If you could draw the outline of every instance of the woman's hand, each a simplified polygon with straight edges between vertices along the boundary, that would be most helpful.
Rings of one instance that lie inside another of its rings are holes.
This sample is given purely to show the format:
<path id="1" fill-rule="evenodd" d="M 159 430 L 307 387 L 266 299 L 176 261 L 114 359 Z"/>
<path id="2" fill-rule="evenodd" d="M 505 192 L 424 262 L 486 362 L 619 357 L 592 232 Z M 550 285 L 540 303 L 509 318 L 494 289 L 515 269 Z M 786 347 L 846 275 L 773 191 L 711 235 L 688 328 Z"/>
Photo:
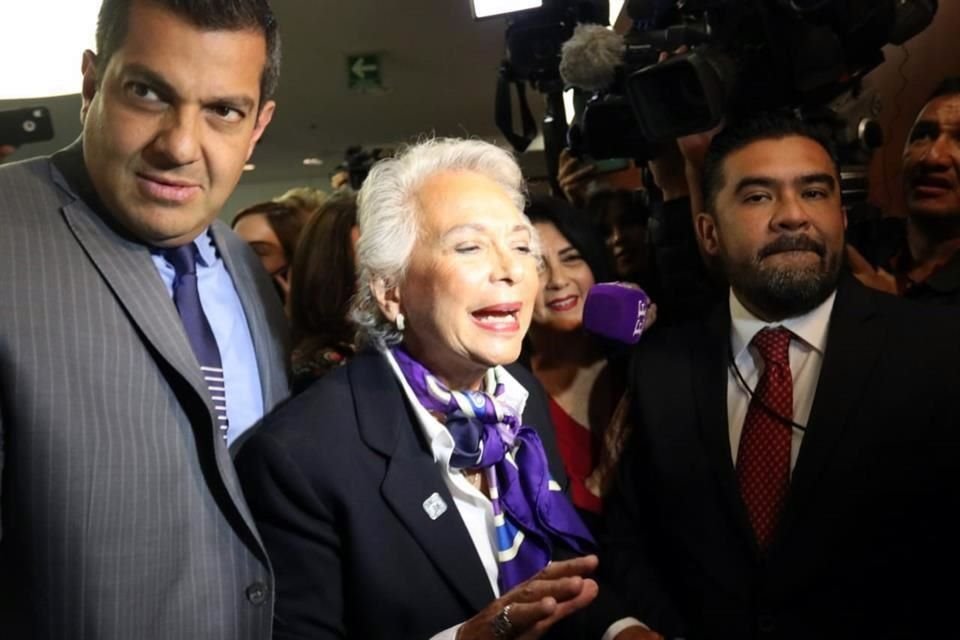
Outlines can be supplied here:
<path id="1" fill-rule="evenodd" d="M 587 577 L 597 568 L 598 560 L 594 554 L 569 560 L 553 562 L 537 574 L 492 602 L 475 616 L 464 623 L 458 631 L 457 640 L 501 640 L 507 638 L 519 640 L 532 640 L 540 637 L 555 623 L 592 602 L 598 593 L 598 583 Z"/>

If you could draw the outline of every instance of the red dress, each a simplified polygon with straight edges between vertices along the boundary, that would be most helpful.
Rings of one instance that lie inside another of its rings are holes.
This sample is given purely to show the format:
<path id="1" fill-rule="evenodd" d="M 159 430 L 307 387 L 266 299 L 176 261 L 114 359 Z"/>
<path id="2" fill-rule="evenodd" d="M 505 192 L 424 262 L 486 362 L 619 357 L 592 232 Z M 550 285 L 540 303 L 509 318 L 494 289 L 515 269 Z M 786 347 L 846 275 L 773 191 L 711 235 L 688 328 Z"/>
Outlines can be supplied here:
<path id="1" fill-rule="evenodd" d="M 571 500 L 575 506 L 583 510 L 599 514 L 602 506 L 602 500 L 587 489 L 585 482 L 593 471 L 595 443 L 590 430 L 576 421 L 551 397 L 549 401 L 549 410 L 554 424 L 557 444 L 570 482 L 571 492 Z"/>

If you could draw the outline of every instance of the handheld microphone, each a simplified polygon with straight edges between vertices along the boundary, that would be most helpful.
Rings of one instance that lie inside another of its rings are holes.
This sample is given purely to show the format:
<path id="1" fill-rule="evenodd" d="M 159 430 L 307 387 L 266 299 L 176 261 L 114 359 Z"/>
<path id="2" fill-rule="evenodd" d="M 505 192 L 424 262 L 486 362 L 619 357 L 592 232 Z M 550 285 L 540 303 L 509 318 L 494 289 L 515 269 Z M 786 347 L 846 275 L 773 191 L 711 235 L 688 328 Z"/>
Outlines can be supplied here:
<path id="1" fill-rule="evenodd" d="M 650 299 L 644 291 L 634 285 L 618 282 L 596 283 L 588 292 L 584 303 L 583 326 L 589 332 L 626 344 L 636 344 L 642 335 L 647 312 L 650 306 Z"/>
<path id="2" fill-rule="evenodd" d="M 562 79 L 567 84 L 583 90 L 593 92 L 605 89 L 615 81 L 617 67 L 623 63 L 626 46 L 622 37 L 611 29 L 595 24 L 580 24 L 574 29 L 573 36 L 562 45 L 559 71 Z"/>

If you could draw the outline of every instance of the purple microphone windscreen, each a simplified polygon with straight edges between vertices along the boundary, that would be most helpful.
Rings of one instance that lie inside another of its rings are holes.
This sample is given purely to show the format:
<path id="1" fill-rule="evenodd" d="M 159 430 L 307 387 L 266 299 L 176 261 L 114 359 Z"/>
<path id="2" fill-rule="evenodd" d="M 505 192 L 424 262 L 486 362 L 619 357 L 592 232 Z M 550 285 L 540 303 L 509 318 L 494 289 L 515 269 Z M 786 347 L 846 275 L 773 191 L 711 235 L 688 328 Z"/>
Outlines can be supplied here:
<path id="1" fill-rule="evenodd" d="M 635 286 L 616 282 L 594 284 L 588 291 L 584 305 L 583 325 L 590 332 L 622 343 L 635 344 L 641 337 L 647 311 L 650 305 L 650 299 L 643 290 Z"/>

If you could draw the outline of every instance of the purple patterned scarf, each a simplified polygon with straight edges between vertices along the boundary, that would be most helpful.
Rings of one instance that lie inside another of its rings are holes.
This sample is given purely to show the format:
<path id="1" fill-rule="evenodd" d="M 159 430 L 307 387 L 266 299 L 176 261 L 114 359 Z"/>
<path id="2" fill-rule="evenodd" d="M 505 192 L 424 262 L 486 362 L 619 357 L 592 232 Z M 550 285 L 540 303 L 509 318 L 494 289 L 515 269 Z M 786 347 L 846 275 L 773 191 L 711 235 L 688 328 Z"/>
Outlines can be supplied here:
<path id="1" fill-rule="evenodd" d="M 500 590 L 504 593 L 543 569 L 551 559 L 555 542 L 561 542 L 581 555 L 595 549 L 593 538 L 564 494 L 550 476 L 546 456 L 538 434 L 533 428 L 521 424 L 519 411 L 507 405 L 503 383 L 498 380 L 493 394 L 476 391 L 451 391 L 402 347 L 394 347 L 392 353 L 407 381 L 423 407 L 432 413 L 439 415 L 454 439 L 455 447 L 450 464 L 454 469 L 478 469 L 484 472 L 495 519 Z"/>

